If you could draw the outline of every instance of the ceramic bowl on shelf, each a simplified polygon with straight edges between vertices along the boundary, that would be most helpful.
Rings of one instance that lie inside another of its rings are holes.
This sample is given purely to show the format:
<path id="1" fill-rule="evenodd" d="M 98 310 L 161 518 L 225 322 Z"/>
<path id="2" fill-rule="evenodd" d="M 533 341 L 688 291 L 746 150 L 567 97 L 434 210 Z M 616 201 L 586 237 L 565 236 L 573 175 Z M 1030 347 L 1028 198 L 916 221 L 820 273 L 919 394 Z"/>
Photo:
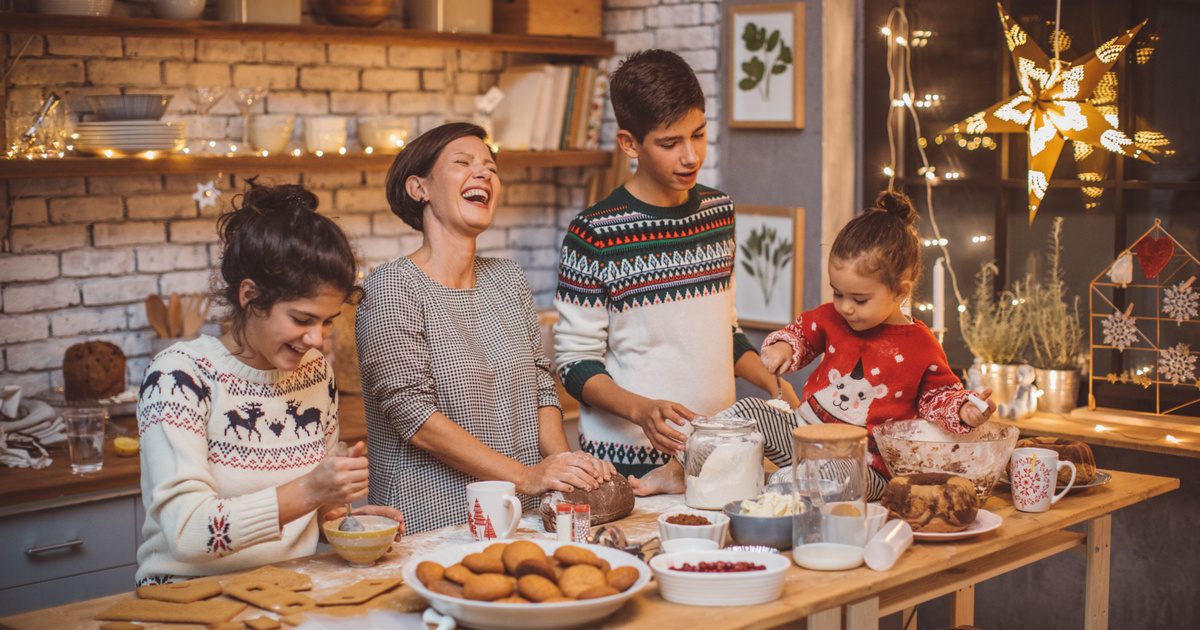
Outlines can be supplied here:
<path id="1" fill-rule="evenodd" d="M 779 554 L 733 551 L 698 551 L 660 554 L 651 559 L 650 564 L 659 588 L 659 594 L 668 601 L 687 605 L 704 606 L 744 606 L 772 602 L 781 595 L 786 575 L 792 563 L 791 558 Z M 759 570 L 717 573 L 706 573 L 677 570 L 686 563 L 694 566 L 701 562 L 719 562 L 749 562 L 766 568 Z"/>
<path id="2" fill-rule="evenodd" d="M 172 95 L 150 94 L 112 94 L 87 96 L 86 100 L 92 111 L 97 121 L 160 120 L 172 98 Z"/>
<path id="3" fill-rule="evenodd" d="M 324 523 L 324 530 L 328 541 L 338 555 L 355 567 L 370 567 L 389 550 L 392 544 L 399 526 L 398 522 L 387 517 L 372 515 L 354 515 L 366 530 L 359 532 L 338 531 L 338 527 L 343 519 L 337 519 Z"/>
<path id="4" fill-rule="evenodd" d="M 37 0 L 34 5 L 37 12 L 45 14 L 96 16 L 106 16 L 110 14 L 114 0 Z"/>
<path id="5" fill-rule="evenodd" d="M 264 114 L 252 116 L 249 123 L 249 140 L 254 149 L 261 151 L 267 151 L 271 154 L 279 154 L 285 151 L 291 139 L 295 121 L 295 114 Z"/>
<path id="6" fill-rule="evenodd" d="M 720 512 L 688 509 L 661 514 L 657 519 L 661 540 L 665 541 L 678 538 L 702 538 L 712 540 L 720 546 L 724 544 L 725 536 L 729 526 L 729 517 Z M 667 520 L 680 515 L 698 516 L 707 520 L 710 524 L 694 525 L 687 525 L 671 523 Z"/>
<path id="7" fill-rule="evenodd" d="M 407 142 L 413 126 L 411 118 L 399 116 L 379 116 L 377 117 L 363 117 L 358 119 L 357 126 L 357 132 L 359 140 L 363 147 L 372 147 L 374 151 L 389 153 L 398 152 Z"/>
<path id="8" fill-rule="evenodd" d="M 153 13 L 156 17 L 164 19 L 179 19 L 183 20 L 199 18 L 204 12 L 206 5 L 206 0 L 151 0 Z"/>
<path id="9" fill-rule="evenodd" d="M 382 22 L 390 16 L 392 8 L 392 0 L 319 0 L 320 12 L 330 23 L 355 26 L 375 26 Z"/>
<path id="10" fill-rule="evenodd" d="M 340 116 L 309 116 L 304 119 L 305 126 L 304 135 L 306 148 L 310 152 L 336 153 L 346 146 L 347 131 L 345 118 Z"/>
<path id="11" fill-rule="evenodd" d="M 973 483 L 980 506 L 989 497 L 995 484 L 1005 469 L 1019 436 L 1017 427 L 988 423 L 964 434 L 952 434 L 943 430 L 935 423 L 922 419 L 886 422 L 874 428 L 873 434 L 884 461 L 893 476 L 927 472 L 943 472 L 965 477 Z"/>

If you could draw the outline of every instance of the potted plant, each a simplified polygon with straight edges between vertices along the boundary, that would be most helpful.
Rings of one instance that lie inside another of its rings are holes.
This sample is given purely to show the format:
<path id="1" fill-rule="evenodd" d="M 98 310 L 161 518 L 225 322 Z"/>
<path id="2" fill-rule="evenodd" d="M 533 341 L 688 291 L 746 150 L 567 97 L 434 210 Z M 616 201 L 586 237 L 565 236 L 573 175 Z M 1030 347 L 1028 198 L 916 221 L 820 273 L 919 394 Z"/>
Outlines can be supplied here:
<path id="1" fill-rule="evenodd" d="M 1077 294 L 1071 299 L 1066 288 L 1061 263 L 1061 239 L 1063 218 L 1055 218 L 1051 233 L 1047 272 L 1041 281 L 1031 276 L 1026 278 L 1024 285 L 1018 289 L 1018 298 L 1024 298 L 1032 360 L 1036 373 L 1036 381 L 1041 392 L 1037 405 L 1039 410 L 1055 413 L 1065 413 L 1075 408 L 1078 396 L 1079 382 L 1080 351 L 1084 336 L 1080 315 L 1080 298 Z"/>
<path id="2" fill-rule="evenodd" d="M 992 397 L 998 403 L 1010 404 L 1019 384 L 1017 368 L 1029 340 L 1023 305 L 1013 291 L 1005 290 L 997 296 L 994 290 L 994 283 L 998 268 L 993 262 L 983 264 L 976 278 L 976 284 L 973 296 L 960 312 L 960 326 L 964 340 L 972 353 L 978 360 L 984 385 L 992 390 Z"/>

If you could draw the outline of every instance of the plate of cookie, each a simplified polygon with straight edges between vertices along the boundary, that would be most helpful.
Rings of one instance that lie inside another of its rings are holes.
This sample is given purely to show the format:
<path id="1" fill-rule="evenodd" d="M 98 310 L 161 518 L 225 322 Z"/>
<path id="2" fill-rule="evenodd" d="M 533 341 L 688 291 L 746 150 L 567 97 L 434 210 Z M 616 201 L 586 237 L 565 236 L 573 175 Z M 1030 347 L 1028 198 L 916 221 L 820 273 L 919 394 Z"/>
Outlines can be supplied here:
<path id="1" fill-rule="evenodd" d="M 403 579 L 439 612 L 453 617 L 461 624 L 485 630 L 570 628 L 589 625 L 614 613 L 650 581 L 652 574 L 648 566 L 637 557 L 616 549 L 595 545 L 542 540 L 495 541 L 448 546 L 410 559 L 402 569 Z"/>

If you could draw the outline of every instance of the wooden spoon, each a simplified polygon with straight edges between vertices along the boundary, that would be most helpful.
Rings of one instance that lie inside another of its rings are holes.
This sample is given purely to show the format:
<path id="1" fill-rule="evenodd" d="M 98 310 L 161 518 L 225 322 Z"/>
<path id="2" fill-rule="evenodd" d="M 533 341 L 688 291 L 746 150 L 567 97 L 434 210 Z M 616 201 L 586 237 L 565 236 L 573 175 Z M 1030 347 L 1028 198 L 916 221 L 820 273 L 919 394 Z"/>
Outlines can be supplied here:
<path id="1" fill-rule="evenodd" d="M 147 297 L 145 302 L 147 318 L 149 323 L 159 337 L 165 339 L 171 337 L 167 322 L 167 309 L 160 296 L 156 294 L 152 294 Z"/>
<path id="2" fill-rule="evenodd" d="M 209 298 L 205 295 L 192 295 L 183 297 L 183 325 L 182 336 L 189 339 L 194 338 L 202 327 L 207 317 L 209 306 Z"/>
<path id="3" fill-rule="evenodd" d="M 182 305 L 179 294 L 174 292 L 169 295 L 168 312 L 168 326 L 171 336 L 177 338 L 182 335 L 183 316 Z"/>

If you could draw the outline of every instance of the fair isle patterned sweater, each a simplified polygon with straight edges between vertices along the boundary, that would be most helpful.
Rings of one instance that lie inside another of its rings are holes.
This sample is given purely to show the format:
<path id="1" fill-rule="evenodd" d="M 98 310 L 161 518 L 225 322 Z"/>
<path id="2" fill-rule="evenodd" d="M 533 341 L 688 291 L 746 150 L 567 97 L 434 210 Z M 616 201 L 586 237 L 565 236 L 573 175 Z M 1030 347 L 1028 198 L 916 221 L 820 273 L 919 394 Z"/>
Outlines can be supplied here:
<path id="1" fill-rule="evenodd" d="M 733 203 L 724 193 L 701 186 L 693 187 L 685 204 L 673 207 L 652 206 L 635 198 L 623 186 L 572 220 L 563 243 L 555 303 L 560 319 L 555 327 L 556 358 L 566 390 L 579 401 L 588 378 L 607 373 L 619 386 L 645 397 L 675 401 L 702 415 L 714 414 L 730 406 L 735 400 L 734 363 L 742 353 L 754 350 L 738 326 L 734 302 L 733 269 L 735 248 Z M 671 456 L 652 447 L 638 425 L 585 404 L 581 409 L 580 440 L 582 449 L 604 460 L 633 465 L 661 465 Z"/>
<path id="2" fill-rule="evenodd" d="M 314 553 L 319 535 L 316 512 L 280 526 L 275 488 L 314 469 L 338 438 L 336 390 L 331 369 L 319 352 L 313 349 L 294 371 L 256 370 L 236 359 L 217 338 L 202 336 L 195 340 L 175 344 L 155 357 L 147 369 L 140 392 L 137 413 L 141 443 L 141 491 L 147 517 L 142 527 L 145 541 L 138 550 L 137 584 L 155 583 L 242 570 Z"/>
<path id="3" fill-rule="evenodd" d="M 797 411 L 806 423 L 841 422 L 865 427 L 869 432 L 882 423 L 919 417 L 933 421 L 952 433 L 966 433 L 972 429 L 959 418 L 959 411 L 969 395 L 951 369 L 941 345 L 923 322 L 915 321 L 908 324 L 882 324 L 865 331 L 854 331 L 830 302 L 803 313 L 784 329 L 772 333 L 764 340 L 763 348 L 781 340 L 791 345 L 792 357 L 788 372 L 801 369 L 823 354 L 819 367 L 809 376 L 800 396 L 801 404 Z M 873 468 L 887 479 L 890 475 L 879 453 L 872 433 L 869 440 Z"/>

